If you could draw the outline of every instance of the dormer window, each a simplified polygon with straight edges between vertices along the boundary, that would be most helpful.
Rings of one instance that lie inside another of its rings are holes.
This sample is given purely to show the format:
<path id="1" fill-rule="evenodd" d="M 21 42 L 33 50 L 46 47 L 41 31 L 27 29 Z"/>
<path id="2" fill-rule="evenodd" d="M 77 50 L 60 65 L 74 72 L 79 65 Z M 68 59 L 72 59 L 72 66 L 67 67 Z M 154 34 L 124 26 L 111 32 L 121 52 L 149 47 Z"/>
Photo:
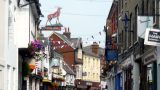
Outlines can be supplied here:
<path id="1" fill-rule="evenodd" d="M 82 49 L 78 49 L 78 59 L 82 59 Z"/>

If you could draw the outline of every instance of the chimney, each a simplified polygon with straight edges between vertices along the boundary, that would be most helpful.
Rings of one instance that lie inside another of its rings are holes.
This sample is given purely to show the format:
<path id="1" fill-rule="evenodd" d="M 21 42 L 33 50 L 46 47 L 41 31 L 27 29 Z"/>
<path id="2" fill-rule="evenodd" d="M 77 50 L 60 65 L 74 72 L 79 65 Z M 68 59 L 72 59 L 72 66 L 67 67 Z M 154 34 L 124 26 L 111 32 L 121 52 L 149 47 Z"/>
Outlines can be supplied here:
<path id="1" fill-rule="evenodd" d="M 92 42 L 94 43 L 91 45 L 92 52 L 96 54 L 98 54 L 99 46 L 96 42 Z"/>
<path id="2" fill-rule="evenodd" d="M 63 32 L 63 36 L 64 34 L 69 40 L 70 38 L 70 36 L 71 34 L 69 30 L 69 26 L 67 30 L 67 28 L 65 28 L 65 32 Z"/>

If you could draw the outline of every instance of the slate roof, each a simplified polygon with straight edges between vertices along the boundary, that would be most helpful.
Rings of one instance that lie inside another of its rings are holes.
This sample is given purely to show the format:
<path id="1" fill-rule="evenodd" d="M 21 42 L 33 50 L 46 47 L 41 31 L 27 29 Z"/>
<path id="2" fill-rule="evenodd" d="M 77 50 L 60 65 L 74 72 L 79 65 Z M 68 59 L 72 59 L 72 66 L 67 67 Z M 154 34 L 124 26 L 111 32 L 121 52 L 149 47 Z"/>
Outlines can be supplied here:
<path id="1" fill-rule="evenodd" d="M 65 70 L 67 74 L 75 75 L 75 74 L 71 68 L 65 63 L 63 65 L 63 69 Z"/>
<path id="2" fill-rule="evenodd" d="M 81 43 L 82 43 L 82 39 L 80 38 L 70 38 L 70 40 L 73 44 L 73 47 L 76 48 L 80 47 Z"/>
<path id="3" fill-rule="evenodd" d="M 90 55 L 96 57 L 101 57 L 99 56 L 104 55 L 105 49 L 100 47 L 99 46 L 98 54 L 93 53 L 92 50 L 92 46 L 90 45 L 91 46 L 87 46 L 83 48 L 83 52 L 88 55 Z"/>

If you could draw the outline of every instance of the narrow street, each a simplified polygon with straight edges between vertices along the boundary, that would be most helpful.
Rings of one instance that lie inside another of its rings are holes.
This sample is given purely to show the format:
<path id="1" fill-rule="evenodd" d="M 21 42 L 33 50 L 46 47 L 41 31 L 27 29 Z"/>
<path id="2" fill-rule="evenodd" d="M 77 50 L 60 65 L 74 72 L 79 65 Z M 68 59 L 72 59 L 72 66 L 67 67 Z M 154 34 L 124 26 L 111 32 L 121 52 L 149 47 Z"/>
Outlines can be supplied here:
<path id="1" fill-rule="evenodd" d="M 159 0 L 1 0 L 0 3 L 0 46 L 0 90 L 160 90 L 160 47 L 160 21 Z"/>

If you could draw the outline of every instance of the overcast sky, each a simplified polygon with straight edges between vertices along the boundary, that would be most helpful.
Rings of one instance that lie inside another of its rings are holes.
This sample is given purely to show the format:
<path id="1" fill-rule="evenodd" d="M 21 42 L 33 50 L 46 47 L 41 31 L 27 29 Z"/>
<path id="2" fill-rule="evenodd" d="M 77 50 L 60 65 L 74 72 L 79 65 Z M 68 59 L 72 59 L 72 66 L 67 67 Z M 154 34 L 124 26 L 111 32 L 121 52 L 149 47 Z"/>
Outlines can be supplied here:
<path id="1" fill-rule="evenodd" d="M 41 4 L 41 9 L 44 16 L 42 19 L 41 26 L 42 26 L 46 25 L 47 17 L 47 15 L 52 13 L 56 11 L 57 7 L 62 7 L 59 21 L 64 25 L 62 26 L 68 27 L 70 28 L 71 36 L 74 37 L 82 37 L 83 41 L 83 45 L 85 46 L 95 41 L 99 43 L 100 40 L 100 46 L 103 47 L 104 47 L 105 37 L 105 33 L 103 32 L 104 26 L 106 22 L 106 19 L 108 15 L 112 2 L 112 0 L 40 0 Z M 45 36 L 51 35 L 50 34 L 51 32 L 45 31 Z M 51 24 L 55 23 L 55 19 L 53 19 Z M 60 33 L 64 32 L 64 30 L 63 29 Z M 99 32 L 101 32 L 101 36 L 100 34 Z"/>

